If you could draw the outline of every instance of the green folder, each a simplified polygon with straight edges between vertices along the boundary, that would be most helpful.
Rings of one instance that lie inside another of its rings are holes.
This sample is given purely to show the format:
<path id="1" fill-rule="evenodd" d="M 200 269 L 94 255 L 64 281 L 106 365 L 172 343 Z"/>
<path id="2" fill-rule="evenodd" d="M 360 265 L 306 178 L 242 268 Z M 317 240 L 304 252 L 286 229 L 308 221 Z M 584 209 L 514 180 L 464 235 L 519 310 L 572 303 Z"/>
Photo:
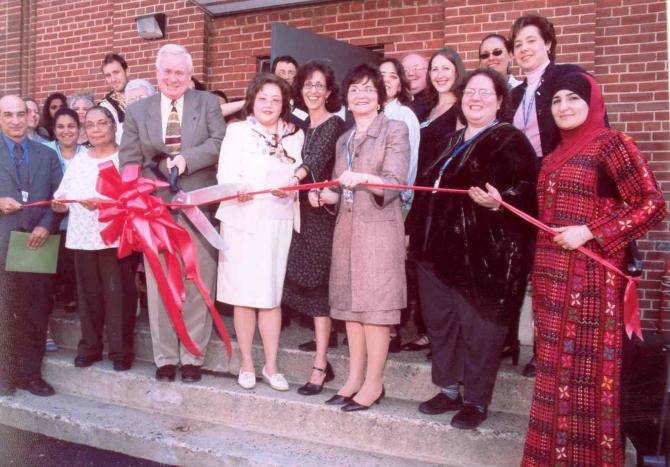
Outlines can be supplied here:
<path id="1" fill-rule="evenodd" d="M 10 234 L 8 250 L 5 271 L 56 274 L 60 239 L 60 235 L 50 235 L 44 245 L 37 249 L 29 249 L 27 244 L 30 233 L 13 231 Z"/>

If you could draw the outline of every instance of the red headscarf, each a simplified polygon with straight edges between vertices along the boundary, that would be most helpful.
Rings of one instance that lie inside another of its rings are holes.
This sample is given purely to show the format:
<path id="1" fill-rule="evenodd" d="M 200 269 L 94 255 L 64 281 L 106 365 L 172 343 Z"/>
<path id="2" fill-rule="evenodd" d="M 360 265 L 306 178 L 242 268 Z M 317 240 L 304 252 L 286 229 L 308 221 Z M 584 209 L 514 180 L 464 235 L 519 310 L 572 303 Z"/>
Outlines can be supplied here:
<path id="1" fill-rule="evenodd" d="M 569 130 L 560 130 L 561 136 L 561 141 L 555 150 L 545 157 L 541 169 L 542 173 L 547 174 L 556 170 L 588 144 L 604 132 L 609 131 L 605 124 L 605 111 L 604 102 L 600 88 L 592 77 L 584 73 L 570 73 L 559 79 L 554 88 L 554 94 L 563 89 L 570 89 L 568 82 L 578 80 L 586 80 L 590 86 L 590 98 L 584 99 L 584 95 L 579 97 L 589 102 L 589 111 L 586 119 L 579 127 Z"/>

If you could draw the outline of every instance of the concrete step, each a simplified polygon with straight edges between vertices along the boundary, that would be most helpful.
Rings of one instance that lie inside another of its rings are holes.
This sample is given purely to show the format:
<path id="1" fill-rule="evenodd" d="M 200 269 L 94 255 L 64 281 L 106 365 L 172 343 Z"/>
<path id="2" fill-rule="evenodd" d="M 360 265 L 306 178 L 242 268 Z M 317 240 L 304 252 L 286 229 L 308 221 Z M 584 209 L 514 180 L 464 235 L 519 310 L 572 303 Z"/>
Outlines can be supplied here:
<path id="1" fill-rule="evenodd" d="M 390 397 L 417 402 L 429 399 L 437 393 L 438 388 L 431 383 L 431 363 L 425 359 L 426 351 L 420 352 L 403 352 L 389 355 L 384 379 L 387 393 Z M 512 413 L 527 416 L 529 412 L 534 380 L 520 376 L 521 367 L 515 367 L 504 361 L 499 372 L 490 410 Z M 297 345 L 312 338 L 312 331 L 293 325 L 282 331 L 279 356 L 279 367 L 290 382 L 301 385 L 306 381 L 312 365 L 313 353 L 298 350 Z M 218 372 L 236 375 L 239 369 L 239 353 L 237 343 L 233 340 L 233 358 L 229 363 L 225 350 L 215 331 L 207 350 L 205 368 Z M 73 313 L 55 313 L 51 320 L 51 334 L 60 346 L 69 349 L 75 349 L 80 336 L 78 317 Z M 329 358 L 337 377 L 325 386 L 336 391 L 343 384 L 348 368 L 348 355 L 346 346 L 341 345 L 336 349 L 329 349 Z M 138 360 L 152 361 L 151 337 L 146 319 L 141 319 L 136 326 L 135 350 Z M 255 362 L 262 362 L 263 357 L 260 339 L 257 334 L 254 354 Z M 522 347 L 521 362 L 527 362 L 530 357 L 531 347 Z M 231 317 L 224 317 L 224 321 L 231 335 L 234 329 Z M 261 363 L 257 368 L 259 375 Z"/>
<path id="2" fill-rule="evenodd" d="M 305 466 L 312 465 L 335 466 L 385 466 L 402 467 L 435 465 L 341 448 L 305 441 L 298 444 L 293 440 L 276 436 L 259 434 L 218 424 L 139 410 L 85 398 L 60 393 L 50 398 L 35 397 L 22 391 L 11 397 L 0 397 L 0 419 L 4 424 L 71 442 L 88 445 L 137 457 L 172 465 L 205 467 L 210 466 Z"/>
<path id="3" fill-rule="evenodd" d="M 62 350 L 45 358 L 43 373 L 46 380 L 53 384 L 59 393 L 100 400 L 106 403 L 209 424 L 296 440 L 296 446 L 316 442 L 341 448 L 369 452 L 375 455 L 388 456 L 439 464 L 478 466 L 510 466 L 519 464 L 528 420 L 526 416 L 502 412 L 491 412 L 488 419 L 476 430 L 466 431 L 455 429 L 448 424 L 452 415 L 429 416 L 419 413 L 414 402 L 388 398 L 368 411 L 349 414 L 322 403 L 334 393 L 331 389 L 315 397 L 303 397 L 295 392 L 295 385 L 290 392 L 278 393 L 260 381 L 255 390 L 247 391 L 240 388 L 233 377 L 205 375 L 201 382 L 193 384 L 156 382 L 153 364 L 138 361 L 130 372 L 114 372 L 109 361 L 101 362 L 85 369 L 75 368 L 72 363 L 74 352 Z"/>

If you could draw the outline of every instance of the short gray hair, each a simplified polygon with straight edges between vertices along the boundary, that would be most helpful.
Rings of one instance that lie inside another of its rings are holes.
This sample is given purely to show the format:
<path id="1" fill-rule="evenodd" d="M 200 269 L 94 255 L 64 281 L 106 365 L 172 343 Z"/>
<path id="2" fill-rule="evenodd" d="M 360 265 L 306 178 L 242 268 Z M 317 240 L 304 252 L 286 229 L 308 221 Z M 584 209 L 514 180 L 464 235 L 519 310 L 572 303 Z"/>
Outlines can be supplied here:
<path id="1" fill-rule="evenodd" d="M 74 108 L 75 103 L 78 101 L 82 100 L 86 101 L 89 105 L 89 108 L 93 107 L 95 104 L 92 97 L 89 95 L 80 94 L 76 94 L 74 95 L 69 97 L 68 100 L 68 107 L 70 108 Z"/>
<path id="2" fill-rule="evenodd" d="M 138 89 L 145 89 L 150 97 L 156 93 L 155 87 L 148 81 L 144 79 L 133 79 L 128 82 L 125 88 L 124 92 L 124 96 L 127 100 L 131 90 Z"/>
<path id="3" fill-rule="evenodd" d="M 193 72 L 193 63 L 192 58 L 189 52 L 183 46 L 176 44 L 164 44 L 159 50 L 157 54 L 156 61 L 156 68 L 160 70 L 160 61 L 163 55 L 166 54 L 183 55 L 186 59 L 189 72 Z"/>

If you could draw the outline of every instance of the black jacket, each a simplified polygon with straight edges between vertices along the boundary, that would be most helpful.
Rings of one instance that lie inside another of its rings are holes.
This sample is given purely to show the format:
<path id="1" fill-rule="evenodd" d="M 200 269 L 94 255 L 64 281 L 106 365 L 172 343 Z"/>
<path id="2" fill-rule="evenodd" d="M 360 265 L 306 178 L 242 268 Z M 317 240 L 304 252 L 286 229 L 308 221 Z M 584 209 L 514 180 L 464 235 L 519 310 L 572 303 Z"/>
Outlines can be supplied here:
<path id="1" fill-rule="evenodd" d="M 551 111 L 551 102 L 554 90 L 553 87 L 558 77 L 565 74 L 573 72 L 586 72 L 581 67 L 571 64 L 556 64 L 552 61 L 545 70 L 541 78 L 540 84 L 536 91 L 535 102 L 543 156 L 545 156 L 555 149 L 560 141 L 560 132 L 554 121 Z M 516 112 L 522 100 L 527 87 L 527 79 L 523 83 L 513 89 L 510 94 L 512 112 Z"/>
<path id="2" fill-rule="evenodd" d="M 504 323 L 510 318 L 514 308 L 509 302 L 518 303 L 519 294 L 523 294 L 532 258 L 527 244 L 534 242 L 535 233 L 532 227 L 505 210 L 495 211 L 477 205 L 465 194 L 433 194 L 429 192 L 417 192 L 408 221 L 412 257 L 430 264 L 439 278 L 447 285 L 457 289 L 472 302 L 485 318 Z M 499 123 L 486 131 L 471 145 L 452 160 L 441 178 L 440 187 L 466 189 L 472 186 L 483 187 L 488 181 L 501 192 L 504 200 L 532 215 L 536 214 L 535 181 L 535 152 L 521 131 L 506 123 Z M 462 141 L 464 129 L 452 134 L 442 155 L 418 177 L 420 185 L 433 186 L 443 162 Z"/>

